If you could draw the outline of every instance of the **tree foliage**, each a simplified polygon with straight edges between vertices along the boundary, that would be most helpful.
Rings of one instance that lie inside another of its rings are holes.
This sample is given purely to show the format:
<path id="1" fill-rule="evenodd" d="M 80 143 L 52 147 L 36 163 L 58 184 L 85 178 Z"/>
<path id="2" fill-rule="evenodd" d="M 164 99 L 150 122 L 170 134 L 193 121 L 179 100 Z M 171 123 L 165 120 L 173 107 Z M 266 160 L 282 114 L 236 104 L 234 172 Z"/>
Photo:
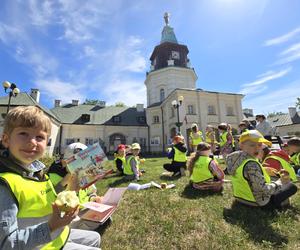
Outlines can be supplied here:
<path id="1" fill-rule="evenodd" d="M 270 118 L 274 117 L 274 116 L 287 114 L 288 113 L 278 112 L 270 112 L 272 113 L 268 113 L 267 117 Z"/>
<path id="2" fill-rule="evenodd" d="M 126 105 L 122 102 L 116 102 L 115 105 L 117 107 L 125 107 Z"/>
<path id="3" fill-rule="evenodd" d="M 296 108 L 300 109 L 300 97 L 297 97 L 296 104 Z"/>

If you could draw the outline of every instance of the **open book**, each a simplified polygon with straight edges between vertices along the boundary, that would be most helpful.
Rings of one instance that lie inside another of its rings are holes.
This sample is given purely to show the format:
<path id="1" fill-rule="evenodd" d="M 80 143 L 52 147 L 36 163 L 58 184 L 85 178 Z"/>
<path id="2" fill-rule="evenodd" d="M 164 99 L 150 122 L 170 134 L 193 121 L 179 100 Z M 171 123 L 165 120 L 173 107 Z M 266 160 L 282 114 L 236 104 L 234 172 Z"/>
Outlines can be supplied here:
<path id="1" fill-rule="evenodd" d="M 86 188 L 94 183 L 98 180 L 113 172 L 112 165 L 108 160 L 104 152 L 100 146 L 99 143 L 95 143 L 86 149 L 79 152 L 66 160 L 68 170 L 71 174 L 73 173 L 77 174 L 79 182 L 79 186 L 82 188 Z"/>
<path id="2" fill-rule="evenodd" d="M 124 192 L 128 189 L 126 188 L 109 188 L 105 195 L 104 196 L 101 203 L 89 202 L 82 205 L 86 208 L 87 208 L 87 211 L 81 215 L 81 219 L 82 219 L 99 222 L 101 224 L 102 224 L 115 212 Z"/>

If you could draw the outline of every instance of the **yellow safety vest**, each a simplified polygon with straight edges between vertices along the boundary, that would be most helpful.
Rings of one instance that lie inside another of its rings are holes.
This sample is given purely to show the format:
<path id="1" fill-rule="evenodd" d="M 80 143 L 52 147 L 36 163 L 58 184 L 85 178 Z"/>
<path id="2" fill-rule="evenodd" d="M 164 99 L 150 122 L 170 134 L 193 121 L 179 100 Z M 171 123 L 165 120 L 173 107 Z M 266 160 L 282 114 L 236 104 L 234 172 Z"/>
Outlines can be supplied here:
<path id="1" fill-rule="evenodd" d="M 246 200 L 252 202 L 256 202 L 255 198 L 248 182 L 245 178 L 243 173 L 244 167 L 249 161 L 255 161 L 259 166 L 263 174 L 266 183 L 270 183 L 271 179 L 264 168 L 257 160 L 253 159 L 245 159 L 241 164 L 236 170 L 235 174 L 231 177 L 233 188 L 233 195 L 238 198 Z"/>
<path id="2" fill-rule="evenodd" d="M 174 148 L 174 153 L 175 151 L 174 157 L 174 161 L 179 162 L 186 162 L 187 160 L 186 152 L 182 152 L 175 147 Z"/>
<path id="3" fill-rule="evenodd" d="M 52 215 L 52 204 L 56 198 L 56 193 L 52 184 L 48 176 L 45 181 L 40 181 L 27 179 L 17 174 L 9 172 L 5 172 L 0 174 L 0 178 L 4 179 L 7 184 L 8 184 L 18 203 L 18 212 L 17 216 L 18 220 L 18 223 L 22 224 L 22 220 L 26 221 L 27 226 L 31 226 L 27 223 L 29 222 L 33 225 L 35 225 L 49 221 L 48 220 L 48 216 Z M 70 230 L 68 226 L 65 227 L 57 230 L 57 237 L 52 241 L 40 247 L 45 250 L 54 250 L 61 249 L 65 244 L 68 238 Z"/>
<path id="4" fill-rule="evenodd" d="M 211 143 L 214 141 L 215 141 L 215 139 L 214 132 L 206 132 L 205 136 L 206 138 L 206 142 L 210 144 Z M 213 140 L 212 142 L 211 135 L 213 135 Z"/>
<path id="5" fill-rule="evenodd" d="M 91 188 L 91 186 L 85 189 L 80 189 L 77 194 L 78 197 L 81 204 L 85 203 L 89 201 L 89 197 L 88 192 L 89 194 L 89 188 Z M 48 173 L 50 179 L 54 187 L 55 186 L 64 178 L 59 175 L 55 173 Z"/>
<path id="6" fill-rule="evenodd" d="M 227 136 L 228 132 L 225 132 L 221 134 L 220 137 L 220 147 L 224 146 L 226 144 L 227 140 Z M 232 138 L 232 145 L 234 148 L 234 138 Z"/>
<path id="7" fill-rule="evenodd" d="M 135 173 L 132 170 L 130 163 L 131 159 L 132 160 L 133 158 L 136 163 L 136 167 L 139 172 L 139 162 L 136 158 L 135 156 L 131 155 L 128 157 L 127 157 L 125 162 L 124 169 L 124 174 L 127 175 L 132 175 Z"/>
<path id="8" fill-rule="evenodd" d="M 264 161 L 266 161 L 268 159 L 273 159 L 279 161 L 282 167 L 287 171 L 288 171 L 290 178 L 293 182 L 296 182 L 297 180 L 296 174 L 294 170 L 291 166 L 289 162 L 285 160 L 280 157 L 273 155 L 269 155 L 271 156 L 267 156 Z"/>
<path id="9" fill-rule="evenodd" d="M 211 179 L 214 177 L 210 170 L 209 169 L 209 165 L 212 159 L 210 157 L 206 156 L 200 156 L 196 162 L 195 163 L 192 174 L 190 178 L 191 181 L 195 183 L 197 183 L 202 182 L 206 180 Z"/>
<path id="10" fill-rule="evenodd" d="M 190 133 L 190 137 L 192 141 L 192 145 L 195 146 L 197 146 L 200 142 L 204 141 L 202 139 L 202 132 L 200 131 L 198 131 L 195 133 L 199 135 L 196 137 L 195 137 L 193 132 Z"/>
<path id="11" fill-rule="evenodd" d="M 115 164 L 116 164 L 116 160 L 119 159 L 122 161 L 122 162 L 123 168 L 126 162 L 126 157 L 124 156 L 125 157 L 116 156 L 114 159 Z"/>
<path id="12" fill-rule="evenodd" d="M 290 158 L 290 159 L 293 164 L 296 165 L 300 165 L 300 152 L 295 154 Z"/>

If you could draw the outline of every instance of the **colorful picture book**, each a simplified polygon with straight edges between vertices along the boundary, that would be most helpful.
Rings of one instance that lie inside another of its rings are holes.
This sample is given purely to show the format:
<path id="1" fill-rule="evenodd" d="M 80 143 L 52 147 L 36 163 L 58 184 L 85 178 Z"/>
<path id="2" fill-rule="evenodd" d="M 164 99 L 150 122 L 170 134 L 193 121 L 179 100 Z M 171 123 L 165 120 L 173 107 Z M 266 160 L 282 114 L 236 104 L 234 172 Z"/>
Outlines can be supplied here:
<path id="1" fill-rule="evenodd" d="M 87 208 L 87 211 L 81 215 L 81 219 L 93 221 L 95 221 L 101 224 L 103 224 L 115 211 L 122 197 L 122 196 L 127 189 L 126 187 L 124 188 L 109 188 L 105 195 L 104 196 L 102 202 L 97 204 L 89 202 L 85 204 L 82 205 Z"/>
<path id="2" fill-rule="evenodd" d="M 113 172 L 112 167 L 113 169 L 112 163 L 109 162 L 104 152 L 98 143 L 92 145 L 86 149 L 78 152 L 78 153 L 73 155 L 73 156 L 66 160 L 68 170 L 71 174 L 75 174 L 78 176 L 79 184 L 80 188 L 86 188 L 94 183 L 98 180 L 103 178 L 107 175 Z"/>

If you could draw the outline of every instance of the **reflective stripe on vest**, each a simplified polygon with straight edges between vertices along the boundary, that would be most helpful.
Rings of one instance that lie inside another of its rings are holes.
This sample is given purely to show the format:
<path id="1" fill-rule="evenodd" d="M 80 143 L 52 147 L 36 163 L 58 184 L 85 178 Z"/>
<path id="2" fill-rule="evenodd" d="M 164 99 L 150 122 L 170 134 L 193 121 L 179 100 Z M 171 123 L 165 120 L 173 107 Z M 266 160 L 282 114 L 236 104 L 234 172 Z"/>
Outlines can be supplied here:
<path id="1" fill-rule="evenodd" d="M 267 156 L 264 161 L 266 161 L 268 159 L 273 159 L 279 161 L 282 167 L 287 171 L 288 171 L 290 178 L 293 182 L 296 182 L 297 180 L 296 174 L 294 170 L 289 163 L 289 162 L 280 157 L 273 155 L 269 155 L 271 156 Z"/>
<path id="2" fill-rule="evenodd" d="M 192 140 L 192 144 L 193 146 L 197 146 L 201 141 L 202 143 L 202 133 L 201 131 L 197 131 L 196 134 L 199 136 L 194 136 L 194 133 L 192 132 L 191 131 L 190 136 Z"/>
<path id="3" fill-rule="evenodd" d="M 4 179 L 9 186 L 16 199 L 18 202 L 18 212 L 17 216 L 19 229 L 23 229 L 22 224 L 26 225 L 26 227 L 35 225 L 47 222 L 48 216 L 52 214 L 52 204 L 56 198 L 56 193 L 50 180 L 47 176 L 47 181 L 38 181 L 27 179 L 15 173 L 6 172 L 4 173 L 0 173 L 0 178 Z M 66 226 L 60 230 L 56 230 L 57 231 L 57 235 L 54 240 L 40 247 L 40 249 L 46 250 L 59 249 L 64 246 L 65 242 L 67 241 L 70 229 Z"/>
<path id="4" fill-rule="evenodd" d="M 253 202 L 256 202 L 255 198 L 251 190 L 250 186 L 248 182 L 245 178 L 243 174 L 244 167 L 248 162 L 253 161 L 258 164 L 261 170 L 264 177 L 266 183 L 270 183 L 271 179 L 264 168 L 257 160 L 253 159 L 245 159 L 241 164 L 236 170 L 235 174 L 231 177 L 233 188 L 233 195 L 238 198 Z"/>
<path id="5" fill-rule="evenodd" d="M 195 183 L 201 182 L 212 178 L 214 177 L 209 169 L 209 165 L 212 159 L 210 157 L 206 156 L 200 156 L 196 162 L 195 163 L 192 174 L 190 178 L 191 181 Z"/>
<path id="6" fill-rule="evenodd" d="M 186 162 L 187 160 L 186 152 L 182 152 L 175 147 L 174 148 L 174 153 L 175 151 L 174 156 L 174 161 L 179 162 Z"/>
<path id="7" fill-rule="evenodd" d="M 295 165 L 300 165 L 300 152 L 295 154 L 290 158 L 292 163 Z"/>
<path id="8" fill-rule="evenodd" d="M 136 162 L 136 167 L 138 171 L 139 169 L 139 161 L 137 160 L 135 156 L 132 155 L 127 158 L 126 159 L 124 167 L 124 174 L 127 175 L 132 175 L 135 173 L 132 170 L 130 163 L 132 159 Z"/>

